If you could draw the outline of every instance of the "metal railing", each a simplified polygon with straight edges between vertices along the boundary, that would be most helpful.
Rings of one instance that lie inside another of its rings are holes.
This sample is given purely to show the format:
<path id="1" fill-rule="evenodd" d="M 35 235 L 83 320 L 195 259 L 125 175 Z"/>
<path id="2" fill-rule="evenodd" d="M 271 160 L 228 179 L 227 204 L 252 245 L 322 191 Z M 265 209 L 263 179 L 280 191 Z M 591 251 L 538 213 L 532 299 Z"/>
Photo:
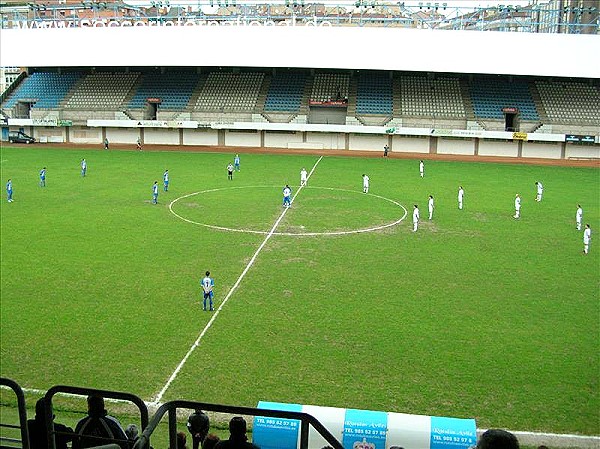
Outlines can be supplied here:
<path id="1" fill-rule="evenodd" d="M 343 445 L 314 417 L 308 413 L 286 411 L 272 410 L 197 402 L 177 400 L 168 402 L 160 406 L 152 418 L 150 422 L 134 445 L 133 449 L 148 449 L 151 436 L 166 413 L 168 414 L 169 434 L 170 447 L 173 448 L 177 447 L 177 409 L 190 409 L 190 410 L 201 409 L 207 411 L 240 415 L 245 415 L 296 420 L 300 420 L 300 440 L 299 449 L 308 449 L 309 429 L 311 425 L 327 442 L 334 449 L 344 449 Z"/>
<path id="2" fill-rule="evenodd" d="M 46 413 L 45 419 L 48 445 L 47 449 L 56 449 L 55 434 L 74 435 L 70 433 L 60 432 L 54 431 L 53 420 L 52 399 L 56 394 L 61 393 L 84 396 L 96 395 L 105 398 L 127 401 L 136 405 L 140 412 L 140 422 L 143 430 L 147 428 L 149 421 L 149 416 L 148 409 L 145 403 L 142 399 L 135 395 L 128 393 L 88 388 L 59 385 L 53 387 L 48 390 L 45 396 L 46 405 L 45 409 Z M 123 444 L 123 440 L 88 436 L 86 434 L 86 438 L 95 438 L 99 440 L 98 444 L 117 443 Z"/>
<path id="3" fill-rule="evenodd" d="M 16 443 L 21 443 L 22 449 L 29 449 L 29 439 L 27 429 L 27 414 L 24 394 L 21 388 L 17 383 L 10 379 L 4 378 L 0 378 L 0 385 L 2 385 L 12 389 L 16 396 L 17 400 L 19 420 L 19 426 L 0 422 L 0 427 L 16 429 L 20 429 L 21 437 L 20 441 L 15 439 L 4 437 L 0 437 L 0 447 L 15 447 L 6 445 L 5 442 Z"/>

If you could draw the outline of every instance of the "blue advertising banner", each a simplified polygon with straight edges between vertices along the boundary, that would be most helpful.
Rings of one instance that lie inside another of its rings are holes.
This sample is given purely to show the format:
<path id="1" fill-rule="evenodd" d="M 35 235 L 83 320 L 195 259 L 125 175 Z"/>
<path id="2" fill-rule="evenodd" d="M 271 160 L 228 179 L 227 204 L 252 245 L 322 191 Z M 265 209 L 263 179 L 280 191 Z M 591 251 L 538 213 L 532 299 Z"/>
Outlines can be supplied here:
<path id="1" fill-rule="evenodd" d="M 277 418 L 260 417 L 258 416 L 254 418 L 253 431 L 253 443 L 257 445 L 262 449 L 296 449 L 300 430 L 300 421 Z M 302 405 L 267 402 L 261 401 L 258 405 L 258 409 L 263 409 L 302 412 Z"/>
<path id="2" fill-rule="evenodd" d="M 476 424 L 474 419 L 463 419 L 431 416 L 430 449 L 466 449 L 477 444 L 476 429 Z"/>
<path id="3" fill-rule="evenodd" d="M 387 412 L 381 412 L 361 410 L 347 409 L 345 415 L 343 431 L 343 439 L 342 443 L 346 449 L 386 449 L 387 427 Z"/>

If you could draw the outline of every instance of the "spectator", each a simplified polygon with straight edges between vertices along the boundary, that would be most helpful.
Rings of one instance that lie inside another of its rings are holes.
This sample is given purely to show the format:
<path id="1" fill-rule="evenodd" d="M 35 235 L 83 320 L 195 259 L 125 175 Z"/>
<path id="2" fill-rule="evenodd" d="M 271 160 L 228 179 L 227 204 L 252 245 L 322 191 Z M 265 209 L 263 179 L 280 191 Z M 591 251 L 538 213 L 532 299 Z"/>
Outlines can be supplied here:
<path id="1" fill-rule="evenodd" d="M 516 436 L 509 432 L 501 429 L 490 429 L 482 434 L 477 444 L 476 449 L 519 449 L 519 444 Z"/>
<path id="2" fill-rule="evenodd" d="M 243 417 L 238 416 L 232 418 L 229 423 L 230 436 L 228 440 L 221 440 L 215 447 L 215 449 L 259 449 L 258 446 L 248 442 L 246 434 L 247 430 L 247 424 Z"/>
<path id="3" fill-rule="evenodd" d="M 118 420 L 108 414 L 104 407 L 104 400 L 101 396 L 91 396 L 87 397 L 88 409 L 88 415 L 77 423 L 75 430 L 77 435 L 73 441 L 72 449 L 81 449 L 114 442 L 100 439 L 124 440 L 118 445 L 124 449 L 128 449 L 127 436 Z"/>
<path id="4" fill-rule="evenodd" d="M 188 449 L 186 443 L 186 434 L 183 432 L 178 432 L 177 435 L 177 449 Z"/>
<path id="5" fill-rule="evenodd" d="M 137 425 L 133 424 L 129 424 L 125 430 L 125 433 L 128 439 L 133 442 L 137 441 L 139 438 L 139 431 Z"/>
<path id="6" fill-rule="evenodd" d="M 202 445 L 202 449 L 214 449 L 219 441 L 220 441 L 220 439 L 217 435 L 210 433 L 205 439 Z"/>
<path id="7" fill-rule="evenodd" d="M 188 418 L 187 427 L 192 437 L 193 445 L 193 449 L 199 449 L 200 445 L 204 446 L 204 442 L 207 437 L 210 425 L 209 418 L 202 410 L 196 409 Z"/>
<path id="8" fill-rule="evenodd" d="M 47 440 L 47 435 L 45 419 L 45 398 L 40 398 L 36 404 L 36 409 L 35 418 L 27 421 L 27 425 L 29 436 L 31 449 L 45 449 L 48 447 Z M 55 441 L 56 449 L 67 449 L 67 443 L 73 440 L 73 429 L 62 424 L 53 423 L 53 427 L 55 432 Z M 61 434 L 64 432 L 72 433 L 70 435 Z"/>

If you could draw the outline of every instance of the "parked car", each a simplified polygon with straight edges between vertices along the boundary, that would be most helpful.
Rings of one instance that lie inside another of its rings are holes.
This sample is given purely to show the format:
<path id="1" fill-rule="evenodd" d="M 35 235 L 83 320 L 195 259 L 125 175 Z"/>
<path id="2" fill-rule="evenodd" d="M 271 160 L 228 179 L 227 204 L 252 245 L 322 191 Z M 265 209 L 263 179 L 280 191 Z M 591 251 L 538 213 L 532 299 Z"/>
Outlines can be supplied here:
<path id="1" fill-rule="evenodd" d="M 8 137 L 9 142 L 12 143 L 24 143 L 28 144 L 35 143 L 35 138 L 29 136 L 21 131 L 10 131 Z"/>

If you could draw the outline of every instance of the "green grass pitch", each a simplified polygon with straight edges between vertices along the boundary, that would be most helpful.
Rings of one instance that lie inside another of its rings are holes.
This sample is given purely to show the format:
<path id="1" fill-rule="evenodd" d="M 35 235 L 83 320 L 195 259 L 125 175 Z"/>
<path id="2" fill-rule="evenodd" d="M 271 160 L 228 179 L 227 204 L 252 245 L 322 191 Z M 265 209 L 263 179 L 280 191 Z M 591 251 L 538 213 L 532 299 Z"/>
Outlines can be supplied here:
<path id="1" fill-rule="evenodd" d="M 520 430 L 600 434 L 600 236 L 600 178 L 598 169 L 426 161 L 424 180 L 419 177 L 417 160 L 324 156 L 275 231 L 288 233 L 345 231 L 386 225 L 404 216 L 403 204 L 409 214 L 398 225 L 372 232 L 345 235 L 297 236 L 273 235 L 161 400 L 184 399 L 253 406 L 263 400 L 433 415 L 477 418 L 478 427 L 494 426 Z M 199 280 L 207 269 L 213 274 L 218 307 L 267 236 L 263 234 L 217 230 L 192 223 L 268 232 L 282 212 L 282 187 L 288 182 L 297 192 L 301 167 L 311 170 L 318 156 L 241 154 L 241 172 L 228 182 L 226 168 L 232 154 L 165 152 L 108 152 L 86 149 L 46 149 L 4 146 L 1 152 L 2 183 L 13 178 L 14 203 L 1 202 L 1 374 L 28 388 L 44 389 L 62 384 L 131 391 L 146 400 L 154 399 L 212 316 L 201 310 Z M 594 233 L 589 256 L 583 256 L 582 232 L 575 231 L 575 209 L 580 202 Z M 412 205 L 418 203 L 421 211 L 420 231 L 412 234 Z M 514 195 L 522 194 L 522 219 L 514 221 Z M 427 220 L 427 195 L 435 196 L 436 206 L 433 222 Z M 151 185 L 157 179 L 161 188 L 157 206 L 151 204 Z M 362 173 L 371 175 L 371 195 L 362 195 Z M 544 182 L 544 201 L 535 203 L 535 180 Z M 464 185 L 465 210 L 457 210 L 457 188 Z M 169 192 L 162 192 L 162 173 L 168 167 L 171 179 Z M 38 171 L 47 166 L 47 188 L 38 187 Z M 79 162 L 84 156 L 89 164 L 86 178 L 80 176 Z"/>

